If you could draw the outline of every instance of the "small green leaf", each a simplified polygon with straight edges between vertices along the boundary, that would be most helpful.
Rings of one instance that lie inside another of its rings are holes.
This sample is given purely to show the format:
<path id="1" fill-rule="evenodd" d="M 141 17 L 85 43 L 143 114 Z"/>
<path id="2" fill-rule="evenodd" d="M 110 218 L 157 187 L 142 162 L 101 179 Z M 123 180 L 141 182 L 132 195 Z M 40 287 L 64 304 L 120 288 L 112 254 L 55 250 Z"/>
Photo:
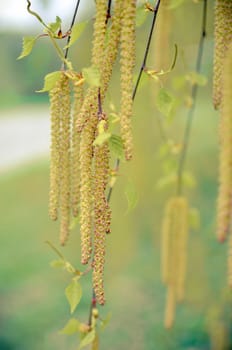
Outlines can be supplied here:
<path id="1" fill-rule="evenodd" d="M 62 21 L 60 17 L 58 16 L 56 16 L 56 21 L 48 24 L 49 30 L 50 28 L 51 32 L 55 34 L 56 33 L 58 29 L 60 29 Z"/>
<path id="2" fill-rule="evenodd" d="M 139 6 L 136 11 L 136 27 L 139 27 L 143 25 L 146 20 L 148 13 L 148 11 L 146 11 L 144 5 L 140 6 Z"/>
<path id="3" fill-rule="evenodd" d="M 22 59 L 24 57 L 28 56 L 31 52 L 36 41 L 38 37 L 34 37 L 28 36 L 29 37 L 24 37 L 23 40 L 23 46 L 22 51 L 20 55 L 17 59 Z"/>
<path id="4" fill-rule="evenodd" d="M 68 321 L 68 322 L 64 327 L 64 328 L 60 330 L 61 335 L 62 334 L 71 335 L 75 333 L 79 332 L 79 330 L 80 322 L 76 319 L 73 318 Z"/>
<path id="5" fill-rule="evenodd" d="M 156 184 L 156 188 L 159 190 L 161 190 L 170 186 L 171 185 L 175 184 L 177 180 L 177 175 L 175 173 L 171 173 L 171 174 L 166 175 L 168 176 L 163 176 L 162 178 L 158 180 Z"/>
<path id="6" fill-rule="evenodd" d="M 97 333 L 96 332 L 95 337 L 92 343 L 92 347 L 91 350 L 99 350 L 99 337 Z"/>
<path id="7" fill-rule="evenodd" d="M 89 85 L 92 86 L 100 87 L 100 74 L 99 69 L 95 66 L 91 66 L 87 68 L 83 68 L 82 73 L 84 78 Z"/>
<path id="8" fill-rule="evenodd" d="M 60 79 L 62 72 L 60 71 L 57 71 L 50 73 L 45 76 L 44 81 L 44 86 L 42 90 L 36 91 L 39 92 L 44 92 L 49 91 L 53 88 L 55 87 L 56 82 Z"/>
<path id="9" fill-rule="evenodd" d="M 155 103 L 158 110 L 164 115 L 168 117 L 172 111 L 176 100 L 173 95 L 164 88 L 161 88 L 158 93 L 156 99 Z"/>
<path id="10" fill-rule="evenodd" d="M 128 206 L 126 214 L 135 208 L 138 202 L 138 194 L 136 190 L 135 186 L 131 181 L 127 186 L 125 190 L 126 198 L 127 198 Z"/>
<path id="11" fill-rule="evenodd" d="M 200 225 L 200 213 L 198 209 L 194 208 L 190 208 L 189 213 L 189 222 L 190 228 L 197 231 L 198 229 L 199 231 Z"/>
<path id="12" fill-rule="evenodd" d="M 183 183 L 186 187 L 191 188 L 197 187 L 196 186 L 196 180 L 192 173 L 191 173 L 187 171 L 184 171 L 182 177 Z"/>
<path id="13" fill-rule="evenodd" d="M 104 330 L 109 323 L 112 317 L 112 316 L 111 312 L 109 312 L 106 317 L 105 319 L 101 320 L 101 330 Z"/>
<path id="14" fill-rule="evenodd" d="M 50 264 L 51 267 L 56 268 L 65 268 L 66 264 L 67 263 L 63 260 L 53 260 Z"/>
<path id="15" fill-rule="evenodd" d="M 91 331 L 87 333 L 81 341 L 81 342 L 78 349 L 79 350 L 85 347 L 93 342 L 95 338 L 96 333 L 95 329 L 92 329 Z"/>
<path id="16" fill-rule="evenodd" d="M 94 146 L 102 146 L 105 142 L 109 140 L 111 136 L 111 133 L 107 132 L 106 132 L 99 134 L 93 143 Z"/>
<path id="17" fill-rule="evenodd" d="M 81 299 L 82 295 L 82 289 L 80 284 L 77 280 L 77 278 L 76 278 L 72 280 L 72 281 L 67 287 L 65 290 L 65 294 L 70 306 L 70 310 L 71 314 L 74 312 Z"/>
<path id="18" fill-rule="evenodd" d="M 207 77 L 206 77 L 203 75 L 196 72 L 191 72 L 185 76 L 186 80 L 190 82 L 192 84 L 190 85 L 194 85 L 205 86 L 207 83 Z"/>
<path id="19" fill-rule="evenodd" d="M 110 148 L 112 152 L 118 159 L 122 159 L 124 155 L 123 143 L 121 137 L 119 135 L 113 134 L 112 134 L 109 140 L 109 142 Z"/>
<path id="20" fill-rule="evenodd" d="M 76 273 L 76 269 L 72 266 L 72 264 L 67 261 L 65 263 L 65 268 L 68 273 L 73 273 L 71 274 Z"/>
<path id="21" fill-rule="evenodd" d="M 63 49 L 65 49 L 69 47 L 75 43 L 81 35 L 85 28 L 88 22 L 86 21 L 84 22 L 76 23 L 73 27 L 71 33 L 69 44 Z"/>

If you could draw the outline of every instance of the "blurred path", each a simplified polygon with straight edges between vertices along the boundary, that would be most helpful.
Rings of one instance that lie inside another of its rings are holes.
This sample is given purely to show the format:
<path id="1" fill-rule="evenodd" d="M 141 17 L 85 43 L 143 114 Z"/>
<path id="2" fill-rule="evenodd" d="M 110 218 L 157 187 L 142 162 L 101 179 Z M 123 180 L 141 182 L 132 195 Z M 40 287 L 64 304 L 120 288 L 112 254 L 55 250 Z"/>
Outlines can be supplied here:
<path id="1" fill-rule="evenodd" d="M 46 156 L 49 151 L 49 107 L 27 106 L 5 111 L 0 111 L 0 172 L 9 168 L 20 164 L 24 162 L 32 160 L 36 157 Z"/>

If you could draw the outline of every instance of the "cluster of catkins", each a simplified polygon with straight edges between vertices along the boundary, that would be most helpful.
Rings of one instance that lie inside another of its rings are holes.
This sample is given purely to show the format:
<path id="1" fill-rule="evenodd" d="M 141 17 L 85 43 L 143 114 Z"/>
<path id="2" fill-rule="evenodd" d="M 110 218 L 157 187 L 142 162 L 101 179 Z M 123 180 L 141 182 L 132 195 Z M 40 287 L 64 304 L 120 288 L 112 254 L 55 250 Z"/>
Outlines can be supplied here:
<path id="1" fill-rule="evenodd" d="M 132 112 L 132 75 L 135 58 L 135 26 L 136 0 L 115 0 L 110 20 L 107 19 L 108 0 L 96 0 L 96 13 L 94 25 L 92 56 L 92 65 L 97 68 L 100 75 L 100 86 L 90 86 L 84 89 L 81 76 L 72 72 L 74 79 L 70 79 L 70 72 L 62 71 L 60 77 L 55 86 L 50 92 L 51 114 L 51 152 L 50 175 L 50 216 L 53 220 L 60 219 L 60 241 L 63 246 L 69 236 L 70 217 L 80 215 L 81 255 L 82 264 L 91 263 L 93 270 L 93 286 L 98 304 L 104 304 L 105 300 L 103 284 L 103 275 L 105 259 L 105 245 L 106 233 L 110 232 L 111 211 L 107 199 L 106 192 L 109 174 L 109 150 L 108 141 L 99 146 L 94 142 L 98 134 L 99 122 L 107 132 L 108 124 L 108 119 L 104 111 L 104 100 L 112 73 L 114 63 L 120 50 L 121 98 L 120 104 L 121 108 L 120 115 L 121 135 L 125 151 L 126 160 L 132 159 L 132 151 L 131 118 Z M 73 87 L 73 99 L 69 96 L 71 83 Z"/>
<path id="2" fill-rule="evenodd" d="M 214 75 L 213 98 L 215 108 L 219 110 L 220 114 L 220 129 L 219 127 L 220 148 L 219 183 L 218 205 L 217 216 L 217 236 L 219 241 L 224 242 L 228 237 L 229 241 L 228 270 L 228 282 L 230 287 L 232 287 L 232 234 L 231 230 L 232 208 L 232 0 L 217 0 L 215 7 L 215 40 L 214 63 Z"/>
<path id="3" fill-rule="evenodd" d="M 187 199 L 182 196 L 176 196 L 170 198 L 167 203 L 165 210 L 162 228 L 162 243 L 161 247 L 162 257 L 161 271 L 163 283 L 167 286 L 167 293 L 165 317 L 165 327 L 169 328 L 173 325 L 175 313 L 176 302 L 180 302 L 183 301 L 185 292 L 185 284 L 187 261 L 187 246 L 189 227 L 189 208 Z"/>

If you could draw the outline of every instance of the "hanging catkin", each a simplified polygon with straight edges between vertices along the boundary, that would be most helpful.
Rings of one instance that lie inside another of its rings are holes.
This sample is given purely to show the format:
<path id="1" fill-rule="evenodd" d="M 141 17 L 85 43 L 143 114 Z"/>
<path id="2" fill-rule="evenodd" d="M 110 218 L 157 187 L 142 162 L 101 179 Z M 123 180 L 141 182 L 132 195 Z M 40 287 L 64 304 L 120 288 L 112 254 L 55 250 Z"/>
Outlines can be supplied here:
<path id="1" fill-rule="evenodd" d="M 185 283 L 187 259 L 186 258 L 187 252 L 188 222 L 188 203 L 185 197 L 178 196 L 169 199 L 166 206 L 164 216 L 162 228 L 162 269 L 162 281 L 166 284 L 168 289 L 167 293 L 167 297 L 165 317 L 165 327 L 170 328 L 173 322 L 174 318 L 175 305 L 176 301 L 181 301 L 184 297 L 184 287 Z"/>
<path id="2" fill-rule="evenodd" d="M 132 142 L 132 129 L 131 122 L 132 112 L 132 108 L 133 100 L 132 102 L 133 84 L 133 70 L 135 62 L 135 27 L 136 5 L 136 1 L 134 0 L 123 1 L 122 18 L 121 25 L 121 56 L 120 60 L 121 68 L 121 106 L 120 117 L 121 133 L 125 151 L 125 156 L 128 161 L 132 158 L 132 151 L 133 147 Z"/>
<path id="3" fill-rule="evenodd" d="M 219 241 L 222 242 L 226 239 L 230 229 L 231 214 L 232 192 L 232 117 L 231 119 L 232 111 L 232 107 L 231 103 L 232 97 L 232 45 L 227 52 L 227 56 L 225 59 L 223 76 L 222 83 L 223 89 L 222 102 L 220 112 L 220 148 L 219 171 L 219 190 L 217 208 L 217 236 Z"/>
<path id="4" fill-rule="evenodd" d="M 109 219 L 106 214 L 108 212 L 109 208 L 106 197 L 105 192 L 108 180 L 109 172 L 109 147 L 107 142 L 100 146 L 96 145 L 94 149 L 94 219 L 95 223 L 94 230 L 94 249 L 93 272 L 93 285 L 97 300 L 100 305 L 105 303 L 103 278 L 105 258 L 105 244 L 106 234 L 109 225 L 108 221 Z M 99 121 L 105 121 L 105 131 L 107 131 L 107 119 L 105 114 L 101 113 L 99 117 Z"/>
<path id="5" fill-rule="evenodd" d="M 228 285 L 231 289 L 232 287 L 232 235 L 230 232 L 228 243 Z"/>
<path id="6" fill-rule="evenodd" d="M 50 181 L 49 204 L 49 215 L 52 220 L 57 220 L 58 215 L 59 199 L 60 175 L 60 113 L 61 91 L 61 80 L 57 80 L 55 87 L 49 92 L 50 105 L 51 127 L 51 134 L 50 157 Z"/>
<path id="7" fill-rule="evenodd" d="M 170 0 L 165 0 L 161 2 L 159 9 L 157 18 L 155 35 L 154 50 L 153 49 L 154 55 L 154 63 L 156 71 L 165 70 L 169 67 L 170 63 L 170 38 L 172 27 L 172 17 L 170 9 L 168 7 L 170 4 Z"/>
<path id="8" fill-rule="evenodd" d="M 70 141 L 71 137 L 70 133 L 71 119 L 71 108 L 70 91 L 69 80 L 67 76 L 63 75 L 62 80 L 61 108 L 61 118 L 60 141 L 60 209 L 61 213 L 60 234 L 60 241 L 63 246 L 68 238 L 69 231 L 70 217 L 70 184 L 71 186 L 70 177 Z"/>
<path id="9" fill-rule="evenodd" d="M 80 135 L 77 131 L 77 121 L 82 103 L 83 103 L 83 85 L 78 83 L 78 81 L 74 81 L 73 89 L 74 95 L 73 115 L 72 126 L 72 168 L 71 176 L 72 184 L 72 194 L 71 192 L 72 200 L 72 211 L 74 216 L 76 217 L 79 211 L 80 191 L 80 168 L 79 164 L 80 144 Z"/>
<path id="10" fill-rule="evenodd" d="M 213 90 L 213 99 L 215 108 L 219 108 L 221 103 L 223 87 L 222 86 L 222 74 L 224 65 L 224 61 L 229 46 L 232 40 L 232 0 L 216 0 L 215 11 L 215 23 L 214 28 L 215 38 L 214 61 L 214 67 Z"/>

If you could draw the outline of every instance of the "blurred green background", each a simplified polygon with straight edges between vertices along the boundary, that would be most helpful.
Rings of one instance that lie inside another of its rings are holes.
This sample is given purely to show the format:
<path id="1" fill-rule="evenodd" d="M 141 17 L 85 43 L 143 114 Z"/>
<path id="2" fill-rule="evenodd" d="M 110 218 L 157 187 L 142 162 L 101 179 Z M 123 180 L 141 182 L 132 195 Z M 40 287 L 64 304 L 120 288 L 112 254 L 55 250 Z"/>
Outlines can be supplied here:
<path id="1" fill-rule="evenodd" d="M 218 115 L 213 109 L 211 100 L 213 49 L 213 1 L 208 6 L 207 36 L 205 45 L 202 72 L 208 79 L 207 87 L 199 88 L 196 110 L 186 167 L 196 176 L 197 187 L 187 192 L 192 207 L 198 208 L 201 220 L 200 230 L 190 231 L 186 298 L 183 304 L 178 305 L 174 328 L 168 331 L 163 326 L 166 290 L 160 280 L 160 231 L 162 214 L 166 199 L 173 194 L 173 187 L 161 191 L 157 190 L 156 184 L 162 174 L 158 151 L 161 141 L 156 109 L 153 102 L 157 84 L 151 81 L 141 86 L 136 97 L 134 109 L 134 141 L 135 147 L 134 160 L 128 164 L 122 163 L 111 204 L 113 212 L 112 234 L 107 237 L 107 257 L 105 280 L 107 302 L 105 307 L 99 309 L 102 317 L 112 311 L 112 319 L 100 339 L 100 349 L 166 350 L 183 349 L 213 349 L 213 337 L 221 328 L 230 334 L 230 299 L 226 290 L 226 264 L 227 246 L 216 243 L 215 234 L 215 214 L 217 190 L 218 146 Z M 34 26 L 35 19 L 24 25 L 26 20 L 16 21 L 17 11 L 26 17 L 26 2 L 2 1 L 1 6 L 3 19 L 6 8 L 12 17 L 5 16 L 0 34 L 1 47 L 0 114 L 1 151 L 2 159 L 0 170 L 0 247 L 0 350 L 42 350 L 77 349 L 77 338 L 57 334 L 69 319 L 69 308 L 63 292 L 70 279 L 66 273 L 50 268 L 50 261 L 56 259 L 55 253 L 44 243 L 48 239 L 58 246 L 58 225 L 50 221 L 47 215 L 49 179 L 49 162 L 48 157 L 49 141 L 48 132 L 49 108 L 47 95 L 34 93 L 42 87 L 44 74 L 59 69 L 60 64 L 48 40 L 41 40 L 28 58 L 17 62 L 21 49 L 22 36 L 40 32 L 39 25 Z M 194 70 L 200 30 L 202 2 L 195 3 L 190 0 L 172 13 L 173 19 L 170 42 L 177 43 L 179 53 L 175 70 L 167 78 L 167 85 L 174 76 L 183 73 L 183 54 L 185 58 L 186 70 Z M 92 22 L 69 54 L 77 70 L 90 65 L 91 34 Z M 80 265 L 79 233 L 78 225 L 73 231 L 66 247 L 60 250 L 78 269 Z M 84 322 L 87 322 L 91 293 L 90 282 L 87 277 L 83 282 L 84 295 L 75 315 Z M 137 56 L 137 71 L 143 55 L 151 18 L 150 14 L 145 24 L 138 29 Z M 182 108 L 176 115 L 171 132 L 174 139 L 181 141 L 187 109 Z M 124 192 L 128 182 L 133 183 L 139 200 L 136 208 L 127 213 L 127 200 Z M 38 1 L 34 3 L 45 17 L 53 21 L 56 14 L 55 1 Z M 67 4 L 66 20 L 70 20 L 75 1 L 69 0 Z M 149 56 L 148 67 L 155 69 L 154 43 Z M 118 96 L 116 84 L 119 75 L 116 68 L 111 97 Z M 33 144 L 45 136 L 42 150 L 33 151 Z M 37 123 L 40 118 L 45 122 L 38 130 Z M 23 147 L 22 153 L 14 152 Z M 9 128 L 4 129 L 6 121 Z M 11 141 L 9 149 L 7 141 Z"/>

